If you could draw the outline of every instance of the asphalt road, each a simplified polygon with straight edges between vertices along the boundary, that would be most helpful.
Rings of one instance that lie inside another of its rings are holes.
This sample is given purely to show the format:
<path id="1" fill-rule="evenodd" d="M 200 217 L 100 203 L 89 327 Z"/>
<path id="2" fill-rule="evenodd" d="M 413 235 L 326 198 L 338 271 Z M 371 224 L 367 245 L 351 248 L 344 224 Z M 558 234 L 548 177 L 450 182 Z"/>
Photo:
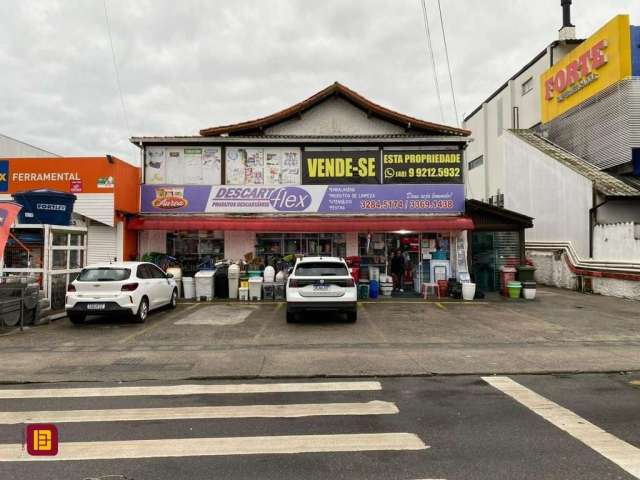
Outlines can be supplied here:
<path id="1" fill-rule="evenodd" d="M 125 478 L 130 479 L 401 479 L 640 479 L 640 390 L 639 375 L 585 374 L 495 377 L 462 376 L 458 377 L 202 382 L 75 383 L 4 386 L 0 389 L 0 478 L 47 479 Z M 60 456 L 51 461 L 33 461 L 20 448 L 25 418 L 37 419 L 35 412 L 45 410 L 38 420 L 57 420 L 61 441 Z M 105 458 L 64 461 L 60 458 Z"/>

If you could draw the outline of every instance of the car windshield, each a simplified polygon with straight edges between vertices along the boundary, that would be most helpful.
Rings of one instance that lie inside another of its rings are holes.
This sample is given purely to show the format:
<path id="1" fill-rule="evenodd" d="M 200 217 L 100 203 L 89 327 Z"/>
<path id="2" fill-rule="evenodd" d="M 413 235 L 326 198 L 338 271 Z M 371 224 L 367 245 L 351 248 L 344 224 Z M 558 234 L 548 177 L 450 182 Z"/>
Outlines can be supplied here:
<path id="1" fill-rule="evenodd" d="M 343 263 L 333 262 L 305 262 L 298 265 L 295 271 L 295 276 L 348 276 L 348 271 L 346 267 Z"/>
<path id="2" fill-rule="evenodd" d="M 120 281 L 128 279 L 131 273 L 131 270 L 126 268 L 117 268 L 105 267 L 103 268 L 87 268 L 83 269 L 77 279 L 80 281 L 98 282 L 103 281 Z"/>

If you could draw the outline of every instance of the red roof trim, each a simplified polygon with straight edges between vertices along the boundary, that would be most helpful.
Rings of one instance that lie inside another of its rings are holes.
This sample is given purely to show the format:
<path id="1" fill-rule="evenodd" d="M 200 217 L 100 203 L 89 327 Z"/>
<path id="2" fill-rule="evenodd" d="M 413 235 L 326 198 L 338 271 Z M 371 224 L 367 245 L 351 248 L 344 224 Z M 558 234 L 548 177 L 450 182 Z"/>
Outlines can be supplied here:
<path id="1" fill-rule="evenodd" d="M 284 121 L 307 110 L 333 95 L 341 95 L 355 105 L 393 123 L 400 124 L 421 130 L 431 131 L 435 134 L 445 135 L 468 136 L 472 133 L 466 130 L 421 120 L 386 108 L 371 101 L 345 86 L 336 82 L 330 86 L 310 97 L 290 107 L 265 117 L 235 124 L 208 128 L 200 130 L 201 136 L 216 136 L 233 133 L 238 134 L 265 128 Z"/>
<path id="2" fill-rule="evenodd" d="M 279 232 L 302 233 L 341 232 L 365 232 L 370 231 L 379 232 L 404 230 L 421 232 L 430 231 L 447 231 L 470 230 L 474 229 L 473 219 L 466 217 L 426 216 L 366 217 L 204 217 L 162 217 L 150 216 L 137 218 L 129 221 L 128 228 L 135 230 L 205 230 Z"/>

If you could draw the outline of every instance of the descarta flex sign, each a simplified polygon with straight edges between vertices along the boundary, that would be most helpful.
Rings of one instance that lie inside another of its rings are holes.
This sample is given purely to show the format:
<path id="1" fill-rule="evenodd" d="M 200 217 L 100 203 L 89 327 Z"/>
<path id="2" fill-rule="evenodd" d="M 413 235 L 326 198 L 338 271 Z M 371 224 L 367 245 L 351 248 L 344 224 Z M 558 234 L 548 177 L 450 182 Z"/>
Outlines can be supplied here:
<path id="1" fill-rule="evenodd" d="M 543 123 L 550 121 L 622 79 L 631 75 L 632 68 L 631 59 L 631 35 L 628 15 L 618 15 L 540 76 L 541 88 L 541 114 Z"/>

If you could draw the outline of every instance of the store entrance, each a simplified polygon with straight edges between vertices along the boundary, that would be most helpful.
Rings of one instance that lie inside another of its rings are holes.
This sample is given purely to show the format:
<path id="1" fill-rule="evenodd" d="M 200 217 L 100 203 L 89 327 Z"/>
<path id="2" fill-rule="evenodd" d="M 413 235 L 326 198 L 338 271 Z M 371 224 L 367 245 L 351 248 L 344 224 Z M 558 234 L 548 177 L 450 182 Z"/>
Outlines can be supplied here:
<path id="1" fill-rule="evenodd" d="M 448 279 L 451 275 L 450 254 L 450 233 L 421 232 L 390 232 L 388 233 L 363 233 L 359 235 L 359 255 L 361 259 L 361 271 L 368 271 L 367 267 L 377 268 L 382 273 L 398 277 L 398 273 L 393 271 L 397 263 L 392 259 L 397 255 L 402 256 L 403 272 L 401 286 L 399 281 L 394 284 L 396 288 L 395 295 L 411 296 L 420 294 L 422 284 Z"/>

